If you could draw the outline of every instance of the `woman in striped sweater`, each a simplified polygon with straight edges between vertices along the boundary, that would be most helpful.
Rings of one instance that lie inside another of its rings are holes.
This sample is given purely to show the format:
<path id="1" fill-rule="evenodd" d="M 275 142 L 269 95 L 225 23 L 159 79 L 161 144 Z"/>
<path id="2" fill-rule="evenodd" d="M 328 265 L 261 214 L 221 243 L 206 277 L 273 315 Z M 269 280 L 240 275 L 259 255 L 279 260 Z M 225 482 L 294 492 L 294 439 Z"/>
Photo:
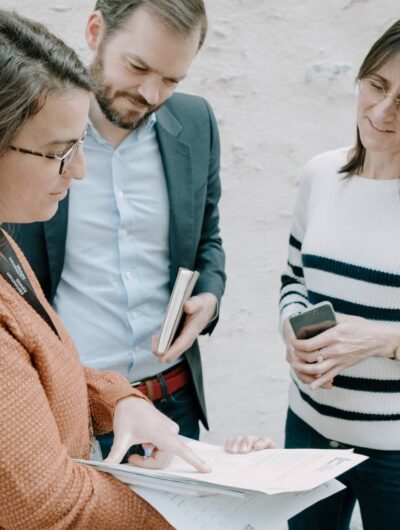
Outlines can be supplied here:
<path id="1" fill-rule="evenodd" d="M 400 193 L 400 21 L 397 21 L 372 47 L 361 66 L 357 78 L 359 85 L 356 146 L 324 153 L 312 159 L 303 170 L 290 236 L 288 267 L 282 278 L 280 309 L 282 330 L 292 375 L 286 430 L 286 448 L 353 448 L 370 459 L 341 477 L 347 489 L 315 505 L 290 521 L 290 530 L 348 530 L 355 501 L 359 500 L 364 530 L 398 530 L 400 526 Z M 296 340 L 287 321 L 289 316 L 323 300 L 331 301 L 338 316 L 338 325 L 309 340 Z"/>

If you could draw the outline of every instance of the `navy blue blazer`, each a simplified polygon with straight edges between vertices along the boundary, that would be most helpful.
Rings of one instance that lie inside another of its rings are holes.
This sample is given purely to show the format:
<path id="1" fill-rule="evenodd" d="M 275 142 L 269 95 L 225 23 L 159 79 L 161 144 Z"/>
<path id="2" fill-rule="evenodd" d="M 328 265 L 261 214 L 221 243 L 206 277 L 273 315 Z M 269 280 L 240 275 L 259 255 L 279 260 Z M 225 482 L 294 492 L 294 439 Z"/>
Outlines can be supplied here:
<path id="1" fill-rule="evenodd" d="M 171 261 L 170 272 L 170 288 L 172 289 L 179 266 L 200 271 L 200 275 L 194 293 L 212 292 L 220 302 L 225 286 L 225 257 L 220 236 L 218 204 L 221 192 L 219 172 L 220 160 L 220 146 L 216 121 L 210 106 L 203 98 L 177 93 L 170 98 L 157 113 L 156 132 L 166 177 L 170 208 L 169 240 Z M 35 272 L 48 300 L 52 302 L 60 280 L 64 262 L 68 217 L 68 197 L 60 203 L 56 216 L 46 222 L 19 225 L 13 234 Z M 199 345 L 196 341 L 185 354 L 191 371 L 200 409 L 200 417 L 205 427 L 208 428 Z M 211 333 L 217 322 L 216 318 L 203 333 Z"/>

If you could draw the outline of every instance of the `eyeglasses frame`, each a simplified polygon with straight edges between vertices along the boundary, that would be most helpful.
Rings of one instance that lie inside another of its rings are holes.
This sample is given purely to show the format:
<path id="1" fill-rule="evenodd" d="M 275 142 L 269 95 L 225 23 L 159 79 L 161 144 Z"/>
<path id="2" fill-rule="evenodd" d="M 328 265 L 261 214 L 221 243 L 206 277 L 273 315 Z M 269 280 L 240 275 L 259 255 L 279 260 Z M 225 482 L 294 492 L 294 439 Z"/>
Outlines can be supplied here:
<path id="1" fill-rule="evenodd" d="M 382 91 L 382 96 L 383 96 L 380 102 L 384 101 L 386 98 L 390 96 L 390 97 L 393 101 L 395 108 L 396 112 L 400 112 L 400 99 L 398 96 L 397 98 L 392 94 L 386 90 L 383 86 L 380 86 L 380 87 Z M 373 81 L 377 83 L 379 82 L 373 78 L 369 77 L 366 77 L 361 79 L 358 82 L 361 91 L 362 91 L 361 87 L 362 83 L 362 81 L 366 80 Z"/>
<path id="2" fill-rule="evenodd" d="M 64 170 L 66 163 L 71 156 L 72 159 L 72 154 L 74 150 L 77 151 L 80 145 L 84 143 L 87 134 L 87 130 L 86 128 L 81 138 L 81 139 L 74 143 L 62 156 L 54 154 L 47 153 L 43 153 L 11 145 L 7 145 L 6 148 L 20 153 L 43 157 L 50 159 L 59 161 L 60 163 L 59 175 L 61 176 L 64 174 L 65 170 Z"/>

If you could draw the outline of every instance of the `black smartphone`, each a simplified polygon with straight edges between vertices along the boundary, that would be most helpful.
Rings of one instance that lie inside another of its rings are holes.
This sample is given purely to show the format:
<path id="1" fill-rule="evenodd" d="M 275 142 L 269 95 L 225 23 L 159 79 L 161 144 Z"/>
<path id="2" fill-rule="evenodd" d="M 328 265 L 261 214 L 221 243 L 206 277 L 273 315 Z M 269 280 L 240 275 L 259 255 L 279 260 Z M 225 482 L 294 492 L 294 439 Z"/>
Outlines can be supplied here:
<path id="1" fill-rule="evenodd" d="M 332 304 L 326 301 L 325 302 L 321 302 L 307 309 L 302 312 L 289 317 L 289 321 L 297 339 L 309 339 L 330 328 L 336 325 L 337 323 L 334 310 Z"/>

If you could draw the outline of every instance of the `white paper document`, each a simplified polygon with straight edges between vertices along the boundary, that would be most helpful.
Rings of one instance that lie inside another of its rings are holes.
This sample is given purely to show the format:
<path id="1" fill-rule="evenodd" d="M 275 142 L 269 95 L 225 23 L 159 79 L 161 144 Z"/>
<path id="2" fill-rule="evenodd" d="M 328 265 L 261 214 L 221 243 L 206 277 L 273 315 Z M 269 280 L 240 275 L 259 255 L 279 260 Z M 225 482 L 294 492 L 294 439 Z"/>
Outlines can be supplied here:
<path id="1" fill-rule="evenodd" d="M 186 439 L 186 443 L 204 460 L 212 466 L 212 472 L 204 474 L 197 472 L 188 464 L 178 457 L 174 457 L 167 469 L 161 470 L 140 469 L 126 464 L 114 465 L 90 461 L 80 461 L 113 475 L 120 480 L 130 485 L 143 486 L 175 493 L 196 494 L 217 493 L 236 496 L 251 493 L 262 493 L 268 495 L 311 490 L 329 481 L 365 460 L 364 456 L 355 454 L 350 450 L 272 449 L 246 454 L 227 454 L 222 447 Z"/>
<path id="2" fill-rule="evenodd" d="M 287 493 L 279 495 L 269 496 L 262 494 L 248 494 L 240 498 L 222 495 L 214 495 L 203 497 L 194 497 L 157 491 L 147 488 L 132 487 L 132 489 L 153 506 L 177 530 L 280 530 L 285 527 L 287 520 L 309 506 L 343 489 L 343 485 L 335 479 L 313 490 L 299 493 Z"/>

